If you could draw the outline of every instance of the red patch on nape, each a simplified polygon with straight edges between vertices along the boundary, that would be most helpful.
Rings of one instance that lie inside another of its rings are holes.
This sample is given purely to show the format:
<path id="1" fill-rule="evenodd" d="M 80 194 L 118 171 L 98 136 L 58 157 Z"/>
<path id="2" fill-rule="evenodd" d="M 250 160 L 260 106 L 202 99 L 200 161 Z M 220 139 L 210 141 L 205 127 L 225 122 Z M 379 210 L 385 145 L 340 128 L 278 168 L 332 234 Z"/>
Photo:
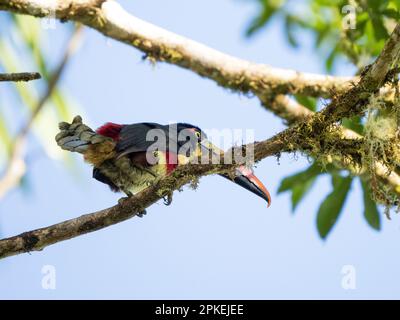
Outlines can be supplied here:
<path id="1" fill-rule="evenodd" d="M 122 125 L 109 122 L 105 124 L 97 129 L 96 132 L 97 133 L 101 135 L 109 137 L 116 141 L 117 140 L 119 140 L 120 134 L 121 128 L 122 130 L 123 125 Z"/>
<path id="2" fill-rule="evenodd" d="M 176 168 L 178 164 L 178 159 L 177 154 L 170 152 L 166 152 L 167 168 L 167 174 L 169 174 L 176 169 Z"/>

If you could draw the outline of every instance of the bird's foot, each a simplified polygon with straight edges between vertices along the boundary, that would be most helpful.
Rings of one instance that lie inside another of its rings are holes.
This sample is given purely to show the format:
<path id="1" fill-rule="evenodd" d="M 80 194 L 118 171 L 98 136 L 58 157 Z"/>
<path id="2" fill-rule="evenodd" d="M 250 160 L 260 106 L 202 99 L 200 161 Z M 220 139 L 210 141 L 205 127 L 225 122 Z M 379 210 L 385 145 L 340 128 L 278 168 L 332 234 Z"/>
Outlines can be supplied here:
<path id="1" fill-rule="evenodd" d="M 124 205 L 122 204 L 129 199 L 134 196 L 131 192 L 125 192 L 127 195 L 127 197 L 122 197 L 118 200 L 118 204 L 120 205 Z M 148 213 L 147 212 L 144 208 L 143 210 L 142 210 L 136 214 L 137 216 L 141 218 Z"/>
<path id="2" fill-rule="evenodd" d="M 143 218 L 143 216 L 147 214 L 147 212 L 145 209 L 137 213 L 137 215 L 139 218 Z"/>
<path id="3" fill-rule="evenodd" d="M 120 197 L 122 198 L 118 199 L 118 204 L 121 205 L 130 198 L 128 197 Z"/>
<path id="4" fill-rule="evenodd" d="M 168 193 L 167 195 L 163 197 L 164 204 L 167 206 L 169 206 L 172 202 L 172 193 Z"/>
<path id="5" fill-rule="evenodd" d="M 118 204 L 121 205 L 127 200 L 134 195 L 132 193 L 128 191 L 123 191 L 125 192 L 127 196 L 126 197 L 122 197 L 118 200 Z"/>

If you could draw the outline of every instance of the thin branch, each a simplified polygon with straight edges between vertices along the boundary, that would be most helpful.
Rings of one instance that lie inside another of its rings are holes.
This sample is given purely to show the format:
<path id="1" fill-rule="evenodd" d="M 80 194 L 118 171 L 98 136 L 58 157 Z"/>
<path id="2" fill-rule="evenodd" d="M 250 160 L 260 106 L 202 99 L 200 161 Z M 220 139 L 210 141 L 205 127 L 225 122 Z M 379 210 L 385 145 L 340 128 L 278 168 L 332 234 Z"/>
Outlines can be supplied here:
<path id="1" fill-rule="evenodd" d="M 292 99 L 284 95 L 277 95 L 273 98 L 267 97 L 263 95 L 259 95 L 258 97 L 264 107 L 268 110 L 272 112 L 279 117 L 285 120 L 288 125 L 292 125 L 298 122 L 303 121 L 312 116 L 314 112 Z"/>
<path id="2" fill-rule="evenodd" d="M 0 259 L 10 256 L 32 251 L 38 251 L 50 245 L 63 241 L 110 226 L 133 217 L 165 196 L 165 192 L 169 193 L 180 188 L 194 180 L 194 178 L 231 170 L 240 163 L 233 163 L 228 165 L 214 164 L 191 164 L 180 167 L 172 174 L 167 176 L 156 184 L 110 208 L 91 213 L 50 226 L 31 231 L 12 237 L 0 240 Z M 253 144 L 254 150 L 254 159 L 258 161 L 267 157 L 272 156 L 286 149 L 282 135 L 278 134 L 272 138 L 264 141 Z M 238 147 L 232 151 L 241 153 L 242 147 Z"/>
<path id="3" fill-rule="evenodd" d="M 81 39 L 81 26 L 78 25 L 68 41 L 68 44 L 62 58 L 57 67 L 50 77 L 48 81 L 47 87 L 45 92 L 40 99 L 33 110 L 27 122 L 20 130 L 14 139 L 10 153 L 10 158 L 4 172 L 0 178 L 0 199 L 3 198 L 8 191 L 15 187 L 26 172 L 26 165 L 24 160 L 25 148 L 27 136 L 34 121 L 40 113 L 47 101 L 51 96 L 65 69 L 69 59 L 77 49 Z"/>
<path id="4" fill-rule="evenodd" d="M 115 0 L 40 0 L 15 0 L 11 1 L 0 0 L 0 9 L 25 14 L 41 17 L 51 14 L 60 19 L 78 21 L 97 30 L 106 36 L 130 45 L 144 52 L 145 56 L 150 59 L 170 63 L 191 70 L 199 75 L 213 80 L 219 85 L 239 92 L 268 95 L 272 96 L 276 94 L 297 94 L 328 97 L 334 92 L 343 92 L 350 88 L 352 82 L 358 82 L 358 77 L 338 77 L 300 72 L 293 70 L 276 68 L 263 64 L 254 63 L 222 53 L 192 40 L 170 32 L 137 18 L 124 10 Z"/>
<path id="5" fill-rule="evenodd" d="M 41 79 L 41 77 L 40 73 L 36 72 L 23 72 L 21 73 L 0 73 L 0 82 L 3 81 L 18 82 L 22 82 L 22 81 L 26 82 L 34 80 Z"/>

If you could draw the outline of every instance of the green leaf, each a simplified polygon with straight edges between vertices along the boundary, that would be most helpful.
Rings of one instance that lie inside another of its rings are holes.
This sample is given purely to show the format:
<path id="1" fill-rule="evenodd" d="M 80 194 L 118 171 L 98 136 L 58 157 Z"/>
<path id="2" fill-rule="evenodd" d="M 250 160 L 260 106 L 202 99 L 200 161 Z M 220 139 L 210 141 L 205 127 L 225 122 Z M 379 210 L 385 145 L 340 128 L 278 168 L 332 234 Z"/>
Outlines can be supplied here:
<path id="1" fill-rule="evenodd" d="M 0 62 L 3 66 L 6 72 L 19 72 L 18 64 L 19 66 L 18 55 L 14 47 L 10 46 L 4 39 L 0 39 L 0 50 L 1 54 L 0 57 Z M 14 83 L 16 90 L 18 94 L 18 97 L 23 103 L 26 106 L 32 111 L 37 102 L 37 97 L 36 93 L 33 89 L 35 84 L 31 83 L 27 84 L 25 83 Z"/>
<path id="2" fill-rule="evenodd" d="M 371 189 L 368 183 L 360 179 L 361 185 L 363 190 L 364 210 L 364 217 L 368 223 L 372 228 L 376 230 L 380 230 L 381 228 L 381 217 L 376 204 L 372 199 L 371 196 Z"/>
<path id="3" fill-rule="evenodd" d="M 381 12 L 386 16 L 393 19 L 398 20 L 400 19 L 400 13 L 394 9 L 390 8 L 386 9 Z"/>
<path id="4" fill-rule="evenodd" d="M 378 13 L 383 10 L 387 7 L 389 1 L 387 0 L 367 0 L 368 7 L 376 13 Z"/>
<path id="5" fill-rule="evenodd" d="M 389 35 L 387 30 L 384 24 L 384 18 L 382 14 L 378 11 L 378 8 L 372 8 L 376 10 L 369 10 L 368 12 L 373 26 L 373 30 L 374 34 L 376 40 L 380 40 L 388 38 Z"/>
<path id="6" fill-rule="evenodd" d="M 351 118 L 344 118 L 342 121 L 342 125 L 346 128 L 350 129 L 360 134 L 363 134 L 364 128 L 364 127 L 361 122 L 361 118 L 358 116 Z"/>
<path id="7" fill-rule="evenodd" d="M 297 185 L 303 184 L 310 180 L 312 178 L 322 173 L 321 168 L 320 166 L 314 163 L 314 164 L 304 171 L 299 172 L 293 175 L 287 177 L 282 180 L 279 188 L 278 189 L 278 193 L 281 193 L 292 189 Z"/>
<path id="8" fill-rule="evenodd" d="M 318 100 L 316 98 L 304 96 L 299 95 L 295 95 L 295 99 L 301 104 L 303 105 L 309 109 L 313 111 L 316 111 L 317 103 Z"/>
<path id="9" fill-rule="evenodd" d="M 49 79 L 49 72 L 46 65 L 46 60 L 43 53 L 41 48 L 42 36 L 45 35 L 40 32 L 40 21 L 32 17 L 15 15 L 13 20 L 16 26 L 17 31 L 29 50 L 43 78 L 48 81 Z"/>
<path id="10" fill-rule="evenodd" d="M 294 47 L 299 47 L 303 45 L 303 41 L 297 40 L 304 34 L 311 34 L 315 40 L 316 51 L 320 53 L 323 58 L 322 62 L 328 72 L 333 73 L 336 62 L 345 56 L 357 69 L 371 62 L 381 51 L 388 36 L 388 31 L 386 27 L 388 19 L 399 20 L 399 0 L 374 0 L 356 1 L 357 8 L 356 17 L 356 29 L 343 29 L 343 19 L 345 15 L 342 11 L 343 6 L 350 4 L 345 0 L 320 0 L 298 1 L 302 5 L 285 5 L 289 1 L 277 0 L 252 0 L 262 6 L 248 29 L 248 36 L 266 26 L 273 17 L 279 18 L 284 24 L 286 37 L 290 45 Z"/>
<path id="11" fill-rule="evenodd" d="M 357 24 L 357 28 L 360 33 L 361 34 L 365 33 L 365 30 L 367 23 L 369 20 L 370 19 L 368 13 L 366 12 L 362 12 L 364 13 L 361 13 L 356 16 Z"/>
<path id="12" fill-rule="evenodd" d="M 317 33 L 317 36 L 315 40 L 315 46 L 316 48 L 321 47 L 322 44 L 324 40 L 328 37 L 330 29 L 329 31 L 329 25 L 324 25 L 321 30 L 320 29 Z"/>
<path id="13" fill-rule="evenodd" d="M 287 15 L 285 19 L 285 25 L 284 23 L 285 30 L 289 44 L 294 48 L 295 48 L 299 47 L 299 43 L 297 40 L 296 33 L 295 35 L 296 23 L 294 17 L 290 15 Z"/>
<path id="14" fill-rule="evenodd" d="M 301 201 L 306 195 L 309 192 L 316 180 L 316 176 L 312 177 L 308 180 L 306 182 L 300 183 L 296 185 L 292 188 L 292 194 L 291 198 L 292 202 L 292 212 L 294 212 Z"/>
<path id="15" fill-rule="evenodd" d="M 5 118 L 0 107 L 0 144 L 2 144 L 4 148 L 5 152 L 8 152 L 10 146 L 12 141 L 11 135 L 10 135 L 8 127 L 6 123 Z"/>
<path id="16" fill-rule="evenodd" d="M 284 178 L 281 182 L 278 192 L 279 193 L 286 191 L 291 191 L 292 208 L 292 212 L 294 212 L 301 200 L 305 197 L 312 187 L 316 180 L 317 176 L 323 173 L 321 166 L 315 163 L 309 167 L 305 170 L 297 173 L 291 176 Z"/>
<path id="17" fill-rule="evenodd" d="M 339 52 L 339 47 L 337 46 L 335 46 L 328 55 L 325 62 L 325 67 L 326 71 L 330 73 L 333 71 L 335 60 L 337 59 Z"/>
<path id="18" fill-rule="evenodd" d="M 341 212 L 345 202 L 347 196 L 351 186 L 352 177 L 342 177 L 338 175 L 333 175 L 332 182 L 333 186 L 333 190 L 325 199 L 320 206 L 317 215 L 317 226 L 318 232 L 321 238 L 325 239 L 335 224 Z"/>
<path id="19" fill-rule="evenodd" d="M 381 17 L 380 18 L 374 17 L 373 19 L 372 17 L 372 22 L 374 29 L 374 33 L 376 40 L 383 40 L 388 38 L 389 36 L 388 32 L 385 26 Z"/>
<path id="20" fill-rule="evenodd" d="M 391 0 L 388 5 L 388 9 L 393 9 L 397 11 L 399 11 L 400 9 L 400 1 L 398 0 Z"/>
<path id="21" fill-rule="evenodd" d="M 262 12 L 255 18 L 253 20 L 250 24 L 246 32 L 246 36 L 250 37 L 251 36 L 256 32 L 262 28 L 267 25 L 267 24 L 270 20 L 281 7 L 285 4 L 286 0 L 262 0 Z"/>

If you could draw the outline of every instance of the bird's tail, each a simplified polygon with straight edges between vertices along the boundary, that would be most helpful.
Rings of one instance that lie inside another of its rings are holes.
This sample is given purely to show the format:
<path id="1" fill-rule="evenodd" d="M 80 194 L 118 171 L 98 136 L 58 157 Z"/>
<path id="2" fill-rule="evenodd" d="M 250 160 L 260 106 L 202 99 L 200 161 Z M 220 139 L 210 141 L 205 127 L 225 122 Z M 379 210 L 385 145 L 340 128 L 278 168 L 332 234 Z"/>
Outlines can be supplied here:
<path id="1" fill-rule="evenodd" d="M 96 133 L 96 132 L 86 125 L 82 123 L 82 119 L 80 116 L 76 116 L 71 123 L 64 122 L 60 122 L 59 125 L 60 132 L 56 135 L 55 139 L 58 145 L 63 149 L 72 152 L 77 152 L 83 154 L 86 161 L 96 166 L 99 165 L 106 160 L 115 156 L 115 148 L 116 144 L 113 139 Z"/>

